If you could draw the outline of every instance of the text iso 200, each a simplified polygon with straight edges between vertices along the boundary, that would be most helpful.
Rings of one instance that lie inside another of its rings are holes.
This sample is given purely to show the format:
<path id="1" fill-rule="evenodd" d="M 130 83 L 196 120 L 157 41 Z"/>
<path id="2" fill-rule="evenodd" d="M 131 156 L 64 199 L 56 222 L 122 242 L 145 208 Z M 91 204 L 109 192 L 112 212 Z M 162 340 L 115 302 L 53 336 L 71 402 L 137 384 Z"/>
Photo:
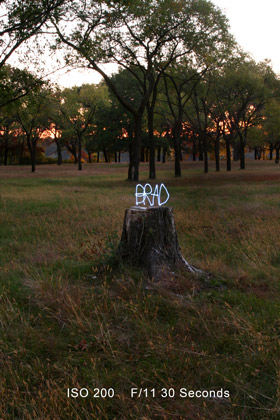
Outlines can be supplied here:
<path id="1" fill-rule="evenodd" d="M 115 394 L 115 390 L 112 388 L 94 388 L 92 393 L 93 398 L 113 398 Z M 76 398 L 80 397 L 83 398 L 87 398 L 89 395 L 89 390 L 86 388 L 67 388 L 67 397 L 70 398 Z"/>

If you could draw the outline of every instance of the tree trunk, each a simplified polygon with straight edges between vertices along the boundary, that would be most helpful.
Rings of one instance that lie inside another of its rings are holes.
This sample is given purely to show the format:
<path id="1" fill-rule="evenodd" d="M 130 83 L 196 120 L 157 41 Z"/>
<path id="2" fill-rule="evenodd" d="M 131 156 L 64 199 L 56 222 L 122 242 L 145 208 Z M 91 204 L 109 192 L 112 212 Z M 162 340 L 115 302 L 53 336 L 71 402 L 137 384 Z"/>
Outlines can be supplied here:
<path id="1" fill-rule="evenodd" d="M 161 160 L 161 148 L 162 147 L 158 146 L 157 155 L 157 162 L 160 162 Z"/>
<path id="2" fill-rule="evenodd" d="M 181 177 L 181 153 L 180 134 L 180 128 L 179 124 L 181 123 L 175 123 L 173 128 L 172 131 L 174 148 L 175 156 L 175 177 Z"/>
<path id="3" fill-rule="evenodd" d="M 138 116 L 138 117 L 134 116 L 134 136 L 131 149 L 131 155 L 129 167 L 128 172 L 128 179 L 131 180 L 138 181 L 139 179 L 139 162 L 141 146 L 142 126 L 142 115 Z"/>
<path id="4" fill-rule="evenodd" d="M 103 153 L 105 161 L 105 163 L 108 163 L 108 157 L 106 149 L 103 149 Z"/>
<path id="5" fill-rule="evenodd" d="M 118 161 L 120 164 L 121 160 L 121 151 L 119 151 L 118 154 Z"/>
<path id="6" fill-rule="evenodd" d="M 245 169 L 245 144 L 244 139 L 242 133 L 239 134 L 240 142 L 240 169 Z"/>
<path id="7" fill-rule="evenodd" d="M 143 146 L 141 147 L 140 162 L 145 162 L 145 147 Z"/>
<path id="8" fill-rule="evenodd" d="M 147 108 L 148 118 L 148 128 L 149 148 L 150 152 L 149 167 L 149 179 L 155 179 L 156 177 L 155 156 L 155 145 L 153 127 L 154 129 L 154 117 L 153 119 L 154 112 L 152 108 L 148 106 Z"/>
<path id="9" fill-rule="evenodd" d="M 144 161 L 148 162 L 149 160 L 149 150 L 147 147 L 145 150 L 145 157 Z"/>
<path id="10" fill-rule="evenodd" d="M 35 172 L 36 160 L 36 143 L 37 142 L 33 141 L 31 147 L 31 159 L 32 173 Z"/>
<path id="11" fill-rule="evenodd" d="M 207 140 L 205 134 L 203 136 L 203 145 L 204 161 L 204 173 L 208 173 L 208 155 L 207 144 Z"/>
<path id="12" fill-rule="evenodd" d="M 180 156 L 181 158 L 179 140 L 178 138 L 174 138 L 174 142 L 175 156 L 175 177 L 181 177 L 181 168 L 180 161 L 181 163 Z"/>
<path id="13" fill-rule="evenodd" d="M 146 208 L 132 207 L 126 210 L 124 219 L 122 235 L 118 250 L 119 255 L 123 261 L 133 266 L 137 265 L 145 270 L 149 276 L 158 279 L 164 274 L 169 275 L 176 269 L 183 268 L 193 273 L 206 274 L 195 268 L 188 263 L 182 256 L 178 242 L 173 213 L 173 209 L 168 207 L 156 207 Z"/>
<path id="14" fill-rule="evenodd" d="M 129 152 L 129 160 L 128 175 L 128 180 L 132 180 L 132 168 L 130 164 L 131 160 L 132 148 L 131 143 L 130 141 L 128 150 Z"/>
<path id="15" fill-rule="evenodd" d="M 231 171 L 231 152 L 230 141 L 230 137 L 226 135 L 223 135 L 224 141 L 225 139 L 226 149 L 226 155 L 227 167 L 227 171 Z"/>
<path id="16" fill-rule="evenodd" d="M 270 151 L 269 160 L 272 160 L 273 158 L 273 151 L 274 147 L 272 143 L 270 145 Z"/>
<path id="17" fill-rule="evenodd" d="M 22 143 L 20 145 L 19 160 L 19 164 L 22 165 L 23 159 L 24 143 L 24 141 L 22 141 Z"/>
<path id="18" fill-rule="evenodd" d="M 57 155 L 58 161 L 58 165 L 61 165 L 62 163 L 62 152 L 61 147 L 59 141 L 56 141 L 57 149 Z"/>
<path id="19" fill-rule="evenodd" d="M 31 165 L 31 169 L 32 173 L 35 172 L 36 160 L 36 142 L 32 141 L 31 140 L 28 136 L 27 139 L 27 143 L 28 149 L 30 153 Z"/>
<path id="20" fill-rule="evenodd" d="M 98 150 L 97 155 L 97 163 L 99 163 L 100 159 L 100 153 Z"/>
<path id="21" fill-rule="evenodd" d="M 166 161 L 166 155 L 167 151 L 166 148 L 163 148 L 162 161 L 162 163 L 165 163 Z"/>
<path id="22" fill-rule="evenodd" d="M 74 163 L 76 164 L 78 163 L 77 154 L 77 149 L 75 144 L 71 142 L 69 142 L 71 143 L 66 145 L 66 146 L 68 150 L 72 155 L 74 158 Z"/>
<path id="23" fill-rule="evenodd" d="M 151 143 L 150 141 L 150 152 L 149 169 L 149 179 L 156 179 L 156 174 L 155 157 L 155 151 L 154 138 Z"/>
<path id="24" fill-rule="evenodd" d="M 76 147 L 73 147 L 71 153 L 73 154 L 74 158 L 74 163 L 77 164 L 78 162 L 77 154 L 76 149 Z"/>
<path id="25" fill-rule="evenodd" d="M 91 152 L 88 151 L 88 163 L 92 163 L 91 158 Z"/>
<path id="26" fill-rule="evenodd" d="M 219 172 L 220 170 L 220 140 L 218 137 L 215 141 L 215 155 L 216 171 Z"/>
<path id="27" fill-rule="evenodd" d="M 194 136 L 192 137 L 193 141 L 192 156 L 192 160 L 195 161 L 196 161 L 196 142 L 197 144 L 196 137 Z"/>
<path id="28" fill-rule="evenodd" d="M 203 143 L 200 135 L 199 137 L 199 161 L 203 161 L 204 160 L 203 151 Z"/>
<path id="29" fill-rule="evenodd" d="M 279 162 L 279 151 L 280 147 L 279 146 L 275 146 L 276 154 L 275 163 L 278 164 Z"/>
<path id="30" fill-rule="evenodd" d="M 235 141 L 234 140 L 234 144 L 233 148 L 234 146 L 233 155 L 233 159 L 234 161 L 238 161 L 240 156 L 240 150 L 239 143 Z"/>
<path id="31" fill-rule="evenodd" d="M 4 147 L 4 166 L 6 166 L 8 161 L 8 138 L 6 134 L 5 138 Z"/>
<path id="32" fill-rule="evenodd" d="M 81 138 L 79 138 L 78 141 L 78 169 L 79 171 L 82 170 L 82 160 L 81 162 L 82 154 L 82 149 Z"/>
<path id="33" fill-rule="evenodd" d="M 118 159 L 117 152 L 114 153 L 115 157 L 115 163 L 119 162 L 118 161 Z"/>

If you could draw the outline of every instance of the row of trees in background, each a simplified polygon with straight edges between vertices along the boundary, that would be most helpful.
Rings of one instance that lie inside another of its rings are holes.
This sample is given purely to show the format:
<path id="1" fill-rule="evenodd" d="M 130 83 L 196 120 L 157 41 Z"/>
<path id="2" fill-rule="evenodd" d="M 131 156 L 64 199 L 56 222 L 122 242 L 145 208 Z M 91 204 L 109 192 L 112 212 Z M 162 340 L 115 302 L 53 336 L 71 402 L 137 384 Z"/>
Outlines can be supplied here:
<path id="1" fill-rule="evenodd" d="M 156 148 L 162 150 L 163 158 L 171 149 L 174 154 L 175 166 L 175 176 L 180 176 L 182 154 L 187 153 L 204 161 L 204 171 L 208 173 L 208 154 L 214 152 L 217 172 L 220 168 L 221 152 L 226 151 L 227 170 L 231 170 L 232 155 L 240 160 L 240 168 L 245 169 L 245 153 L 248 147 L 254 148 L 257 158 L 266 145 L 276 152 L 276 161 L 279 161 L 280 97 L 280 83 L 267 62 L 257 63 L 240 51 L 228 31 L 227 19 L 210 1 L 157 0 L 153 2 L 136 0 L 132 2 L 121 1 L 107 2 L 60 1 L 47 13 L 46 2 L 38 1 L 42 22 L 36 10 L 28 14 L 28 2 L 20 8 L 15 7 L 18 1 L 4 1 L 9 6 L 2 33 L 7 37 L 6 48 L 2 51 L 0 121 L 1 126 L 0 151 L 3 164 L 7 164 L 9 156 L 17 156 L 17 162 L 23 162 L 24 149 L 28 148 L 34 172 L 39 140 L 49 132 L 57 147 L 58 164 L 62 163 L 62 149 L 67 147 L 82 170 L 82 154 L 85 149 L 90 162 L 92 154 L 102 151 L 106 161 L 112 152 L 118 158 L 120 152 L 128 151 L 130 159 L 128 179 L 139 180 L 139 161 L 149 158 L 149 178 L 156 178 Z M 104 81 L 98 85 L 84 85 L 70 89 L 59 90 L 29 73 L 4 65 L 10 46 L 35 35 L 42 36 L 41 30 L 53 49 L 63 48 L 68 64 L 74 63 L 92 69 L 102 75 Z M 118 63 L 119 71 L 112 76 L 104 71 L 105 63 Z M 36 18 L 37 28 L 34 33 L 31 24 L 21 29 L 23 13 L 27 21 Z M 26 38 L 20 40 L 23 32 Z"/>

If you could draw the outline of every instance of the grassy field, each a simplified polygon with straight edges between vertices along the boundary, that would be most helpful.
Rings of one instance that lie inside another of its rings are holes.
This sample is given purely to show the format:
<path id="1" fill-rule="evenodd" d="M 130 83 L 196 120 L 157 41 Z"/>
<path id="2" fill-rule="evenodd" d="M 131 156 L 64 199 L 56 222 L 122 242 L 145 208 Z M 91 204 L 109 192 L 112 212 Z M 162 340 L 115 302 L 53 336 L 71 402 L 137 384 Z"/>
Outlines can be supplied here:
<path id="1" fill-rule="evenodd" d="M 275 420 L 280 418 L 280 281 L 280 169 L 273 162 L 249 162 L 246 171 L 240 171 L 236 165 L 231 173 L 213 171 L 204 176 L 201 163 L 184 163 L 182 179 L 174 179 L 172 163 L 159 166 L 157 182 L 164 182 L 171 195 L 168 205 L 173 207 L 179 241 L 184 257 L 195 266 L 212 273 L 211 281 L 207 283 L 187 273 L 176 273 L 175 277 L 144 287 L 147 281 L 140 269 L 116 265 L 114 254 L 120 237 L 125 209 L 134 204 L 135 184 L 126 181 L 126 165 L 86 165 L 80 174 L 73 166 L 40 166 L 32 176 L 29 167 L 0 167 L 1 190 L 0 213 L 1 272 L 0 337 L 1 390 L 0 419 L 7 420 L 130 420 L 180 420 Z M 181 398 L 180 388 L 191 390 L 228 390 L 231 398 Z M 93 398 L 95 388 L 115 388 L 114 398 Z M 88 388 L 89 397 L 67 398 L 67 388 Z M 155 395 L 149 390 L 147 397 L 130 398 L 130 389 L 136 387 L 155 389 Z M 163 388 L 175 388 L 175 397 L 164 398 L 160 393 Z M 147 165 L 141 167 L 141 181 L 147 181 Z"/>

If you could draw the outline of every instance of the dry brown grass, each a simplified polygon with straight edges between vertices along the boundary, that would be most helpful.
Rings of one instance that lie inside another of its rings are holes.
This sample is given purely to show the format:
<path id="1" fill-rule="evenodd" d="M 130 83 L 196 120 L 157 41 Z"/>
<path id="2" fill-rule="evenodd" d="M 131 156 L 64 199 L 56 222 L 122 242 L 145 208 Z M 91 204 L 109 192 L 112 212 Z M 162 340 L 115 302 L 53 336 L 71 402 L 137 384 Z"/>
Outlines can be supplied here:
<path id="1" fill-rule="evenodd" d="M 280 226 L 279 168 L 268 162 L 249 163 L 248 170 L 203 175 L 201 163 L 184 163 L 183 179 L 170 178 L 173 170 L 171 164 L 159 166 L 160 181 L 165 180 L 170 193 L 182 253 L 191 263 L 214 274 L 209 284 L 187 274 L 179 273 L 173 278 L 164 276 L 156 285 L 149 282 L 137 267 L 115 267 L 112 252 L 120 236 L 125 208 L 133 204 L 134 183 L 125 183 L 126 167 L 85 165 L 81 174 L 71 164 L 58 168 L 49 165 L 39 167 L 34 177 L 27 168 L 0 168 L 0 173 L 7 183 L 2 183 L 0 205 L 1 262 L 3 269 L 1 273 L 0 327 L 2 332 L 0 340 L 1 389 L 0 416 L 6 420 L 107 420 L 152 420 L 156 419 L 179 420 L 275 420 L 279 418 L 280 391 L 279 330 Z M 231 400 L 163 398 L 130 399 L 129 388 L 134 386 L 160 389 L 166 387 L 197 389 L 230 389 Z M 115 387 L 117 395 L 114 399 L 66 398 L 66 387 L 86 387 L 92 392 L 95 387 Z"/>

